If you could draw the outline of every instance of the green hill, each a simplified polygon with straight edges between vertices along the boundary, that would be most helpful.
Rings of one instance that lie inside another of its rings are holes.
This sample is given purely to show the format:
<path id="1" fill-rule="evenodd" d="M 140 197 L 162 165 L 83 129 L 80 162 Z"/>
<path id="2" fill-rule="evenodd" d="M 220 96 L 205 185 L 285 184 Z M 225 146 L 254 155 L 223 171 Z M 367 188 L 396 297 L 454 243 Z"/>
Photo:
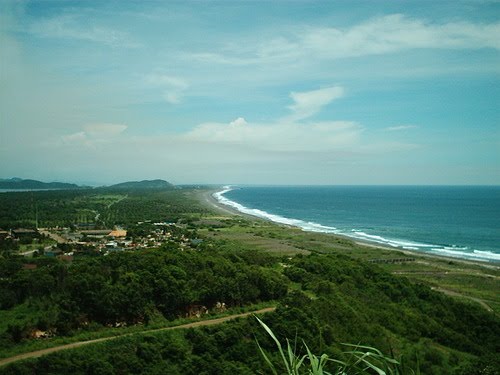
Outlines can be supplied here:
<path id="1" fill-rule="evenodd" d="M 81 187 L 77 185 L 69 183 L 56 182 L 52 182 L 48 183 L 36 180 L 30 179 L 10 178 L 12 179 L 0 179 L 0 189 L 29 189 L 43 189 L 47 190 L 60 189 L 77 189 Z"/>
<path id="2" fill-rule="evenodd" d="M 158 179 L 153 180 L 130 181 L 112 185 L 107 188 L 111 189 L 171 189 L 175 186 L 164 180 Z"/>

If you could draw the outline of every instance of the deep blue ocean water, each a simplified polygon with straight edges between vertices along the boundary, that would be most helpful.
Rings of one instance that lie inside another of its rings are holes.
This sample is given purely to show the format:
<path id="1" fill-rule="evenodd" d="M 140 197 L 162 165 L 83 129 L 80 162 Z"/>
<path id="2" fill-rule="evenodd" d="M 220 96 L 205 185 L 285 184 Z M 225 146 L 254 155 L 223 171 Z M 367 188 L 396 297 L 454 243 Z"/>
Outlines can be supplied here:
<path id="1" fill-rule="evenodd" d="M 341 234 L 355 239 L 372 242 L 392 247 L 429 252 L 440 255 L 495 262 L 500 262 L 500 186 L 348 186 L 294 187 L 240 187 L 232 186 L 214 195 L 219 201 L 243 212 L 268 219 L 280 223 L 297 226 L 309 231 Z"/>

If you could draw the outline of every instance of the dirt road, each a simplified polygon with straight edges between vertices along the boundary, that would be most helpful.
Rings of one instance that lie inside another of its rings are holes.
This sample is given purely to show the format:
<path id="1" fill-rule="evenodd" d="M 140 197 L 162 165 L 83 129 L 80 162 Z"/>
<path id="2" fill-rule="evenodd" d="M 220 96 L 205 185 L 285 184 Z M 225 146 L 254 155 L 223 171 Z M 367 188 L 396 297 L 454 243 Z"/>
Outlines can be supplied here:
<path id="1" fill-rule="evenodd" d="M 493 312 L 493 310 L 484 300 L 466 295 L 462 294 L 458 292 L 447 289 L 436 287 L 432 287 L 431 289 L 438 291 L 450 296 L 454 296 L 463 298 L 471 300 L 479 304 L 489 312 Z"/>
<path id="2" fill-rule="evenodd" d="M 54 240 L 58 243 L 66 243 L 67 241 L 66 239 L 61 236 L 46 229 L 38 228 L 40 229 L 38 229 L 41 234 L 48 236 Z"/>
<path id="3" fill-rule="evenodd" d="M 113 336 L 85 341 L 82 341 L 58 346 L 32 352 L 20 354 L 9 358 L 0 359 L 0 366 L 2 366 L 21 360 L 38 357 L 62 350 L 76 348 L 85 345 L 92 344 L 138 334 L 143 334 L 168 330 L 192 328 L 204 326 L 216 325 L 236 318 L 245 317 L 254 314 L 261 314 L 274 311 L 276 307 L 270 307 L 250 312 L 244 313 L 208 320 L 194 322 L 177 326 L 155 329 L 121 335 Z"/>

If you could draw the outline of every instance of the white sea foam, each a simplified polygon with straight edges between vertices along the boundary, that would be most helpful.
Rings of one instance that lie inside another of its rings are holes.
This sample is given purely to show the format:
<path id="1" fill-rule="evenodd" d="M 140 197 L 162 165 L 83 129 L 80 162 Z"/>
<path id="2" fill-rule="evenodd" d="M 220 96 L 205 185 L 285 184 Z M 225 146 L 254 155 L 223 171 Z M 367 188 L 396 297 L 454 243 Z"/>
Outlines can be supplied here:
<path id="1" fill-rule="evenodd" d="M 238 203 L 230 200 L 223 196 L 226 193 L 234 189 L 229 186 L 225 186 L 222 191 L 214 193 L 213 197 L 217 199 L 219 203 L 229 206 L 243 213 L 262 218 L 275 222 L 287 225 L 303 227 L 301 224 L 306 225 L 308 224 L 301 220 L 291 219 L 277 215 L 271 214 L 267 212 L 262 210 L 249 208 Z"/>
<path id="2" fill-rule="evenodd" d="M 473 251 L 475 255 L 475 256 L 482 257 L 488 259 L 492 259 L 498 261 L 500 261 L 500 254 L 491 252 L 489 251 L 485 251 L 475 250 Z"/>
<path id="3" fill-rule="evenodd" d="M 383 238 L 385 237 L 375 235 L 371 235 L 361 231 L 353 229 L 350 236 L 356 238 L 368 241 L 391 246 L 391 247 L 404 248 L 415 249 L 430 248 L 437 245 L 426 244 L 408 241 L 404 240 Z"/>
<path id="4" fill-rule="evenodd" d="M 389 242 L 389 241 L 382 237 L 377 235 L 371 235 L 361 231 L 353 229 L 352 231 L 353 235 L 353 237 L 370 240 L 373 241 L 382 243 L 386 243 Z"/>
<path id="5" fill-rule="evenodd" d="M 453 246 L 444 246 L 410 241 L 406 240 L 386 238 L 378 235 L 369 234 L 360 230 L 354 229 L 346 232 L 330 226 L 326 226 L 318 223 L 288 218 L 282 216 L 271 214 L 262 210 L 249 208 L 227 198 L 223 195 L 232 190 L 232 186 L 224 186 L 222 190 L 213 194 L 213 197 L 220 203 L 231 207 L 243 213 L 258 217 L 278 223 L 298 227 L 305 231 L 314 232 L 340 234 L 356 239 L 376 243 L 387 246 L 404 249 L 431 252 L 440 255 L 452 257 L 496 262 L 500 261 L 500 254 L 495 253 L 488 251 L 473 250 L 467 247 Z"/>
<path id="6" fill-rule="evenodd" d="M 331 233 L 338 233 L 339 231 L 334 227 L 322 225 L 314 222 L 302 222 L 305 224 L 301 226 L 304 230 L 316 232 Z"/>
<path id="7" fill-rule="evenodd" d="M 465 251 L 467 250 L 471 250 L 467 247 L 453 246 L 449 247 L 451 246 L 444 246 L 443 249 L 452 251 L 459 250 Z"/>
<path id="8" fill-rule="evenodd" d="M 457 249 L 464 249 L 459 247 L 455 247 L 453 251 L 453 247 L 439 247 L 437 248 L 432 248 L 431 251 L 438 254 L 451 257 L 471 259 L 477 260 L 488 261 L 500 261 L 500 255 L 489 251 L 485 251 L 473 250 L 472 252 L 468 251 L 459 250 Z"/>

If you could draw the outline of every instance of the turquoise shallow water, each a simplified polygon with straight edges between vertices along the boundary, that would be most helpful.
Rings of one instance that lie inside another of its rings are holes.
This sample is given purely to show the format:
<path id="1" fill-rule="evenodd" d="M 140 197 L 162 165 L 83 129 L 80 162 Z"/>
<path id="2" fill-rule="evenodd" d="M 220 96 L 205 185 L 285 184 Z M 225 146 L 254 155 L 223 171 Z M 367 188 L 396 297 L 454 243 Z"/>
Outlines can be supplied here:
<path id="1" fill-rule="evenodd" d="M 220 191 L 214 195 L 220 202 L 247 213 L 281 223 L 298 226 L 309 231 L 341 234 L 357 239 L 405 249 L 423 251 L 441 255 L 494 262 L 500 262 L 500 186 L 350 186 L 294 187 L 244 187 L 233 186 Z"/>

